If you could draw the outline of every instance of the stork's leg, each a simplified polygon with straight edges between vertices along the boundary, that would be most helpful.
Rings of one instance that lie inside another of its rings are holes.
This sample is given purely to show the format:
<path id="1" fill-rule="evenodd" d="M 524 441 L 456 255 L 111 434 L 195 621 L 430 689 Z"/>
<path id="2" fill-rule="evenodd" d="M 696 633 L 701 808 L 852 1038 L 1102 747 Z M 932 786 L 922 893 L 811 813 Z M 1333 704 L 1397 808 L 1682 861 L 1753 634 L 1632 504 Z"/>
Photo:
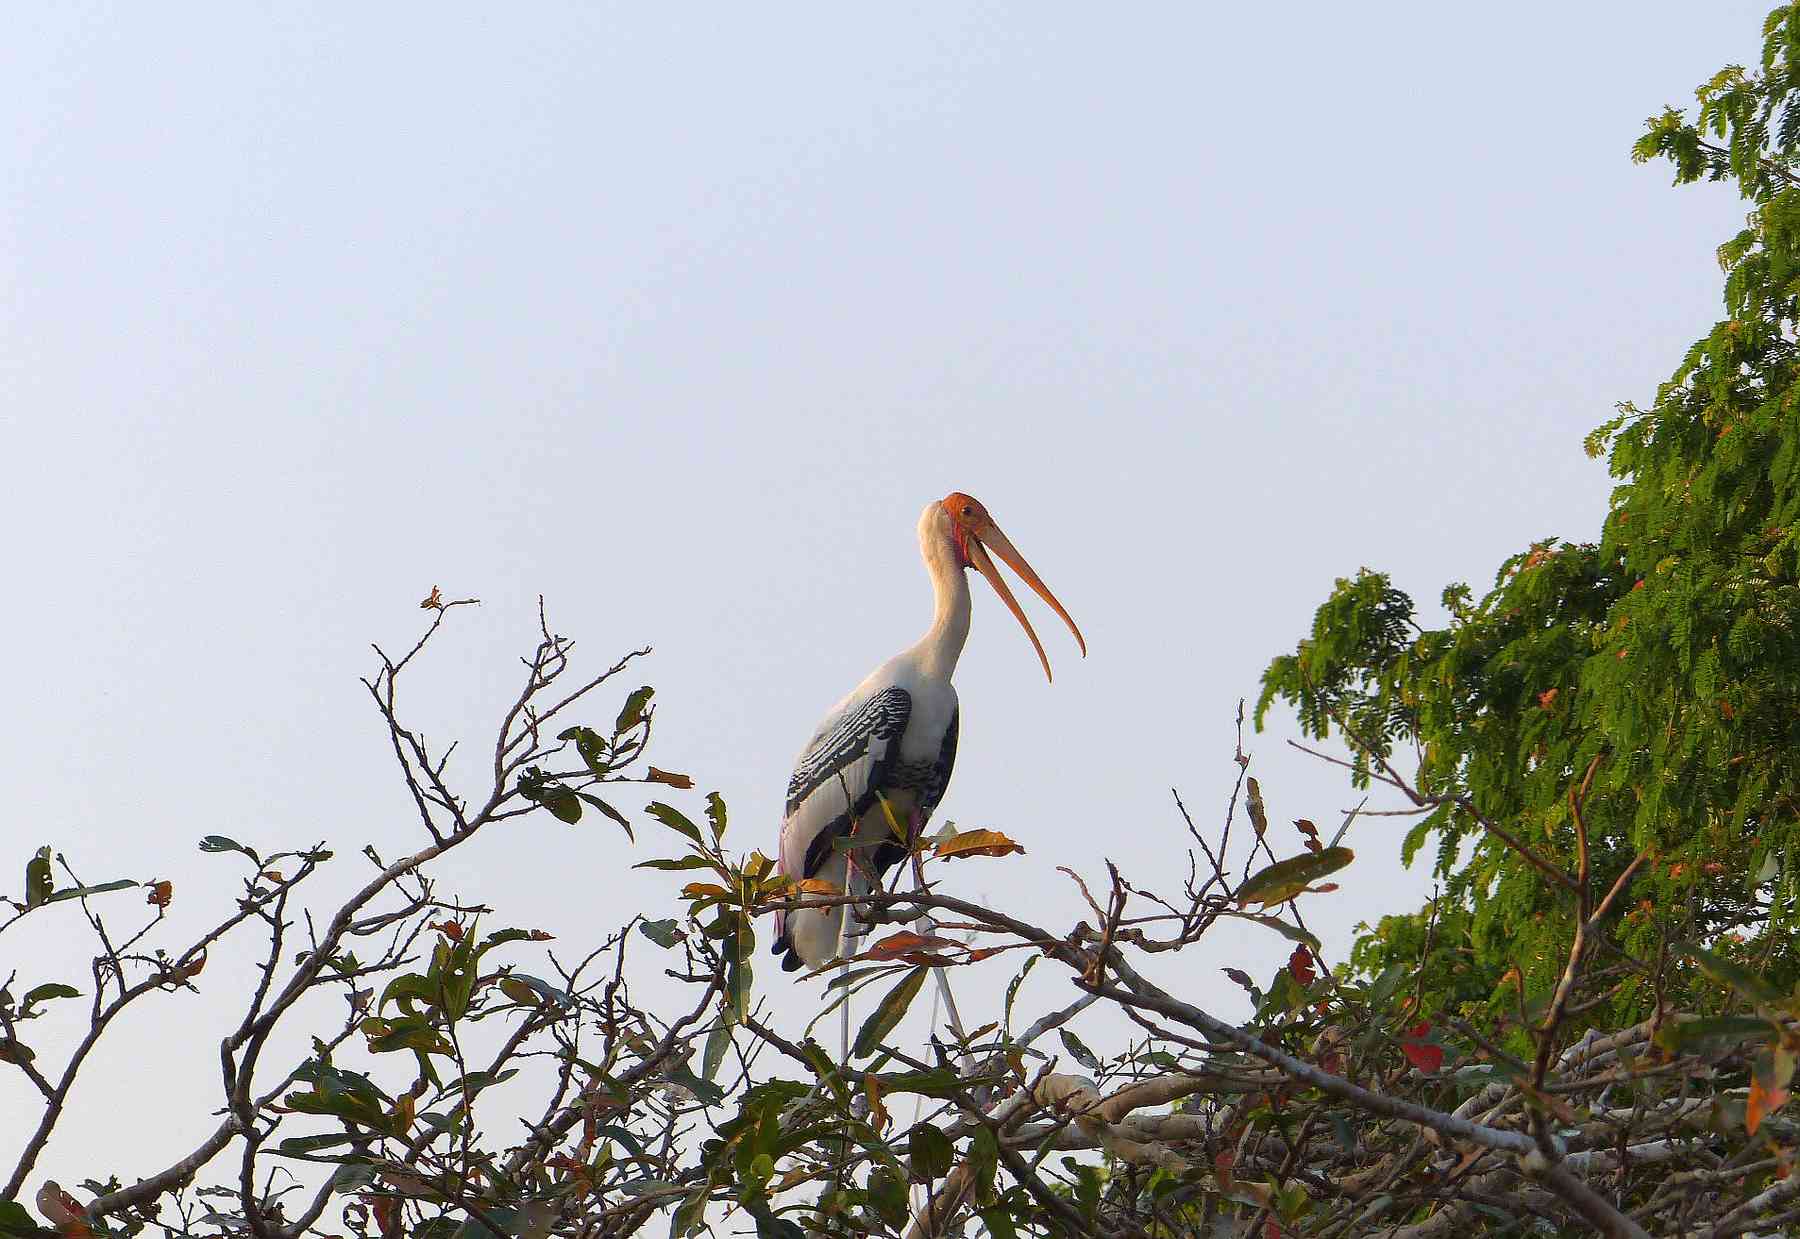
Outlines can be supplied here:
<path id="1" fill-rule="evenodd" d="M 934 967 L 932 971 L 951 1028 L 961 1045 L 967 1045 L 968 1041 L 944 968 Z M 927 892 L 918 845 L 925 823 L 925 816 L 915 810 L 910 826 L 912 845 L 909 853 L 917 891 L 922 895 Z M 926 912 L 922 911 L 915 925 L 915 932 L 928 937 L 935 928 Z"/>
<path id="2" fill-rule="evenodd" d="M 847 1067 L 849 1062 L 850 1014 L 850 995 L 848 986 L 845 982 L 849 971 L 848 961 L 840 964 L 838 975 L 842 993 L 840 1005 L 840 1064 Z M 855 904 L 841 904 L 839 930 L 836 953 L 841 960 L 846 956 L 851 938 L 850 925 Z M 861 875 L 854 858 L 855 852 L 847 852 L 846 857 L 845 880 L 845 895 L 856 895 Z"/>

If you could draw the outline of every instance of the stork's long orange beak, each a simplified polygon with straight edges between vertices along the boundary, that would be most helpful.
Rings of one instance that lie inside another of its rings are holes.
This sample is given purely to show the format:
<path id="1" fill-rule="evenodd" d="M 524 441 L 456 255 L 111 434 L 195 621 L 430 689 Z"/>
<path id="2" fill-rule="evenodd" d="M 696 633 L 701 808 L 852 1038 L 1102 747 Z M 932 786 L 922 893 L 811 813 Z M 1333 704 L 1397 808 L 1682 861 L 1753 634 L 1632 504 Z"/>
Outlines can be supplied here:
<path id="1" fill-rule="evenodd" d="M 1053 593 L 1009 540 L 984 512 L 980 510 L 980 518 L 967 526 L 966 548 L 971 564 L 985 577 L 1026 632 L 1038 655 L 1048 680 L 1053 679 L 1049 662 L 1041 642 L 1014 595 L 986 551 L 990 548 L 1036 593 L 1061 617 L 1076 639 L 1084 657 L 1086 653 L 1085 641 L 1076 623 Z"/>

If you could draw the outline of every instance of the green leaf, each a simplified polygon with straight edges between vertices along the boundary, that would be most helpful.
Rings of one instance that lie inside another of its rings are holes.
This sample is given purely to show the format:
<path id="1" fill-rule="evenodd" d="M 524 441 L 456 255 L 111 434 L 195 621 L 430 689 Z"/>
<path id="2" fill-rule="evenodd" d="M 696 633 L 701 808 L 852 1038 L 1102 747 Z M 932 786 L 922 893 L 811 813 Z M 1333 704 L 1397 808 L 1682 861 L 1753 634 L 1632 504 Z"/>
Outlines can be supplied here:
<path id="1" fill-rule="evenodd" d="M 897 1173 L 885 1166 L 879 1166 L 871 1170 L 867 1181 L 868 1201 L 878 1216 L 896 1231 L 903 1227 L 907 1218 L 907 1191 L 905 1182 Z"/>
<path id="2" fill-rule="evenodd" d="M 1003 1012 L 1003 1027 L 1010 1032 L 1014 1002 L 1021 986 L 1040 956 L 1032 955 L 1010 982 L 1006 991 Z"/>
<path id="3" fill-rule="evenodd" d="M 875 1076 L 883 1093 L 911 1093 L 938 1099 L 950 1099 L 979 1081 L 980 1077 L 967 1077 L 948 1069 L 927 1070 L 879 1074 Z"/>
<path id="4" fill-rule="evenodd" d="M 687 1064 L 684 1062 L 668 1070 L 667 1079 L 688 1089 L 705 1105 L 710 1106 L 721 1104 L 725 1099 L 724 1090 L 695 1074 Z"/>
<path id="5" fill-rule="evenodd" d="M 992 1128 L 984 1124 L 977 1127 L 971 1139 L 969 1154 L 969 1162 L 976 1179 L 978 1194 L 983 1197 L 991 1190 L 997 1171 L 999 1150 L 997 1139 Z"/>
<path id="6" fill-rule="evenodd" d="M 311 1154 L 320 1150 L 348 1144 L 355 1138 L 348 1132 L 341 1132 L 285 1138 L 277 1147 L 277 1152 L 283 1155 L 290 1156 Z"/>
<path id="7" fill-rule="evenodd" d="M 53 892 L 43 901 L 47 904 L 135 887 L 142 884 L 134 880 L 126 879 L 119 879 L 103 883 L 65 888 Z"/>
<path id="8" fill-rule="evenodd" d="M 1063 1027 L 1059 1032 L 1062 1042 L 1070 1054 L 1082 1065 L 1092 1071 L 1098 1072 L 1102 1070 L 1101 1063 L 1089 1048 L 1071 1031 Z"/>
<path id="9" fill-rule="evenodd" d="M 1314 951 L 1322 950 L 1322 945 L 1316 935 L 1273 916 L 1249 912 L 1221 909 L 1222 914 L 1250 921 L 1281 934 L 1284 938 L 1307 946 Z"/>
<path id="10" fill-rule="evenodd" d="M 673 919 L 641 922 L 639 927 L 641 932 L 654 943 L 665 948 L 673 948 L 683 936 L 677 929 L 677 922 Z"/>
<path id="11" fill-rule="evenodd" d="M 518 1234 L 517 1219 L 517 1209 L 503 1207 L 497 1208 L 484 1203 L 482 1210 L 486 1221 L 470 1216 L 456 1231 L 453 1239 L 494 1239 L 494 1230 L 498 1229 L 509 1236 Z"/>
<path id="12" fill-rule="evenodd" d="M 704 1048 L 702 1064 L 701 1077 L 709 1082 L 714 1080 L 731 1043 L 731 1025 L 722 1018 L 715 1022 Z"/>
<path id="13" fill-rule="evenodd" d="M 1778 1003 L 1785 997 L 1776 986 L 1761 976 L 1733 962 L 1690 941 L 1680 941 L 1672 945 L 1674 953 L 1692 958 L 1708 976 L 1731 987 L 1747 998 L 1764 1003 Z"/>
<path id="14" fill-rule="evenodd" d="M 541 803 L 559 820 L 567 824 L 576 824 L 582 815 L 581 800 L 579 796 L 568 788 L 557 785 L 544 787 Z"/>
<path id="15" fill-rule="evenodd" d="M 978 1216 L 991 1239 L 1019 1239 L 1011 1213 L 1003 1207 L 996 1206 L 980 1210 Z"/>
<path id="16" fill-rule="evenodd" d="M 27 864 L 25 874 L 25 904 L 28 909 L 42 905 L 52 893 L 53 879 L 51 864 L 52 850 L 46 845 L 38 850 Z"/>
<path id="17" fill-rule="evenodd" d="M 593 776 L 601 779 L 610 772 L 611 767 L 607 759 L 607 746 L 605 740 L 590 728 L 583 726 L 573 726 L 558 734 L 558 739 L 575 745 L 578 754 Z"/>
<path id="18" fill-rule="evenodd" d="M 1707 1042 L 1732 1042 L 1758 1037 L 1766 1040 L 1777 1035 L 1778 1031 L 1769 1021 L 1752 1016 L 1722 1016 L 1667 1023 L 1658 1032 L 1657 1043 L 1673 1053 L 1685 1052 Z"/>
<path id="19" fill-rule="evenodd" d="M 671 859 L 661 858 L 638 863 L 632 866 L 635 869 L 648 869 L 662 871 L 684 871 L 698 869 L 714 869 L 713 862 L 703 856 L 690 855 L 685 857 Z"/>
<path id="20" fill-rule="evenodd" d="M 887 993 L 859 1029 L 852 1050 L 854 1057 L 863 1057 L 873 1053 L 904 1016 L 922 985 L 929 968 L 924 965 L 915 968 Z"/>
<path id="21" fill-rule="evenodd" d="M 199 843 L 199 849 L 206 853 L 238 852 L 246 855 L 254 862 L 261 864 L 260 859 L 256 851 L 228 837 L 220 835 L 209 835 L 202 838 Z"/>
<path id="22" fill-rule="evenodd" d="M 721 839 L 726 830 L 727 818 L 726 806 L 721 796 L 715 791 L 707 796 L 706 812 L 715 843 Z"/>
<path id="23" fill-rule="evenodd" d="M 908 1138 L 908 1154 L 913 1181 L 924 1183 L 934 1182 L 948 1173 L 954 1161 L 954 1146 L 947 1136 L 938 1128 L 928 1123 L 922 1123 L 912 1128 Z"/>
<path id="24" fill-rule="evenodd" d="M 615 728 L 615 735 L 623 733 L 636 726 L 644 718 L 644 712 L 655 690 L 649 686 L 642 686 L 634 691 L 628 696 L 617 717 Z"/>
<path id="25" fill-rule="evenodd" d="M 1354 851 L 1343 847 L 1333 847 L 1314 853 L 1305 853 L 1270 865 L 1248 879 L 1237 891 L 1236 898 L 1240 907 L 1252 903 L 1266 905 L 1284 902 L 1305 890 L 1311 883 L 1343 868 L 1354 860 Z"/>
<path id="26" fill-rule="evenodd" d="M 80 991 L 72 986 L 60 983 L 44 983 L 33 988 L 24 995 L 22 1002 L 23 1008 L 29 1008 L 37 1002 L 57 998 L 80 997 Z"/>
<path id="27" fill-rule="evenodd" d="M 688 838 L 696 844 L 702 844 L 702 837 L 697 827 L 678 810 L 662 802 L 652 802 L 646 806 L 646 812 L 667 827 Z"/>
<path id="28" fill-rule="evenodd" d="M 10 1235 L 29 1236 L 35 1234 L 40 1228 L 37 1221 L 24 1207 L 14 1200 L 0 1200 L 0 1235 Z"/>
<path id="29" fill-rule="evenodd" d="M 685 1239 L 700 1229 L 705 1223 L 705 1210 L 710 1194 L 705 1184 L 682 1200 L 673 1212 L 669 1234 L 671 1239 Z"/>
<path id="30" fill-rule="evenodd" d="M 607 802 L 590 793 L 580 792 L 578 794 L 581 800 L 598 809 L 606 816 L 622 828 L 632 842 L 635 842 L 635 834 L 627 818 Z"/>

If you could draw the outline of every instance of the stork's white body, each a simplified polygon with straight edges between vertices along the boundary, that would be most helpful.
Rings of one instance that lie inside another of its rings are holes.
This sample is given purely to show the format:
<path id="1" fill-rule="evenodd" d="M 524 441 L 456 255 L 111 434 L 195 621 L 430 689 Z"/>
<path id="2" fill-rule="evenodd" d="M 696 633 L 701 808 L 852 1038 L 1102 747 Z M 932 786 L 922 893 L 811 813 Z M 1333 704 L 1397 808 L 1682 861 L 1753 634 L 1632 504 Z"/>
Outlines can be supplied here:
<path id="1" fill-rule="evenodd" d="M 931 627 L 917 643 L 882 664 L 830 711 L 797 760 L 781 834 L 779 870 L 791 878 L 820 878 L 847 892 L 861 888 L 904 854 L 903 849 L 856 849 L 855 854 L 831 847 L 833 837 L 847 835 L 859 842 L 890 837 L 889 812 L 907 832 L 917 833 L 941 798 L 955 755 L 959 700 L 951 680 L 970 628 L 970 591 L 950 519 L 941 503 L 931 503 L 918 524 L 920 547 L 934 590 L 935 611 Z M 783 967 L 818 966 L 839 953 L 843 908 L 797 910 L 778 919 L 776 950 L 788 954 Z"/>

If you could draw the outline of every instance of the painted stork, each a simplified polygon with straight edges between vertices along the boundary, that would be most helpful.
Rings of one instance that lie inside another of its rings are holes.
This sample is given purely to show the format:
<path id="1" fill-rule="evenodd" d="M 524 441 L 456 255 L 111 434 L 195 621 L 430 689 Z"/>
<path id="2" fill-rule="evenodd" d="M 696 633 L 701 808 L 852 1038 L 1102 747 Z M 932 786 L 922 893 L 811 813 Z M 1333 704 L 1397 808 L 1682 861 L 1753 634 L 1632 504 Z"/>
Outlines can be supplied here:
<path id="1" fill-rule="evenodd" d="M 918 642 L 881 665 L 827 715 L 799 757 L 789 783 L 779 850 L 779 871 L 792 879 L 819 878 L 850 894 L 870 889 L 909 849 L 890 830 L 888 812 L 916 839 L 946 790 L 957 750 L 959 707 L 952 677 L 969 630 L 971 603 L 966 567 L 981 572 L 1028 634 L 1049 679 L 1050 665 L 1035 631 L 989 555 L 990 550 L 1013 569 L 1067 624 L 1085 656 L 1085 642 L 1072 618 L 978 501 L 957 491 L 925 508 L 918 523 L 919 546 L 934 589 L 935 611 L 931 627 Z M 818 966 L 845 952 L 844 906 L 777 913 L 774 948 L 786 970 Z M 834 841 L 844 836 L 866 845 L 851 852 L 834 847 Z"/>

